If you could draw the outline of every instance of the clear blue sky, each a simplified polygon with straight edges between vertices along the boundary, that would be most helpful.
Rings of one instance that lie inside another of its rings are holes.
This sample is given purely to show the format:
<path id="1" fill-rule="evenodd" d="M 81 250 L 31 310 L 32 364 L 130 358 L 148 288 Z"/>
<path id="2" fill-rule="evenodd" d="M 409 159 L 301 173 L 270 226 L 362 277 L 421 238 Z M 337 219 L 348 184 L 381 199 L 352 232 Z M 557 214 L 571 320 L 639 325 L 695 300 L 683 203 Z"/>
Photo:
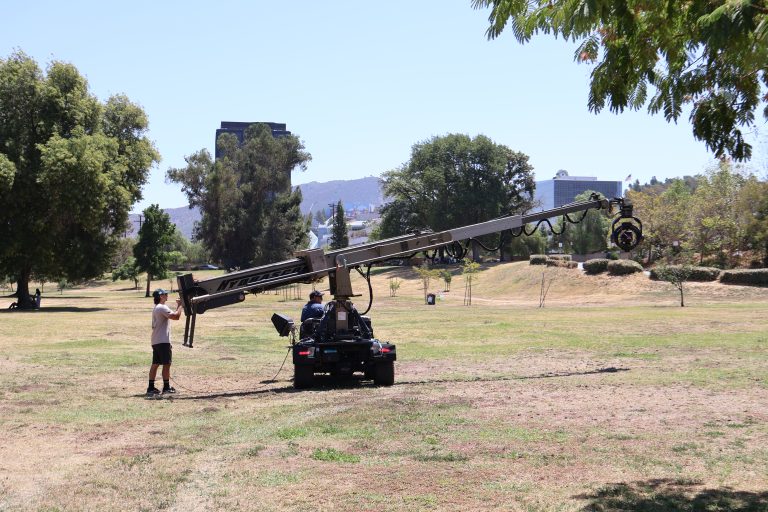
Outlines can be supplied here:
<path id="1" fill-rule="evenodd" d="M 559 168 L 572 174 L 611 180 L 663 178 L 700 173 L 713 162 L 703 144 L 694 140 L 686 118 L 676 125 L 644 112 L 591 114 L 586 107 L 590 67 L 573 62 L 573 44 L 542 35 L 529 44 L 520 46 L 510 32 L 493 41 L 486 40 L 487 12 L 472 10 L 470 0 L 309 1 L 277 2 L 256 1 L 153 1 L 109 2 L 5 0 L 0 21 L 0 55 L 6 57 L 17 47 L 35 58 L 43 68 L 52 60 L 72 62 L 88 79 L 92 92 L 102 100 L 122 92 L 148 112 L 151 138 L 162 155 L 162 163 L 154 169 L 135 212 L 154 202 L 165 208 L 187 205 L 178 185 L 164 183 L 166 169 L 184 166 L 184 156 L 205 148 L 213 152 L 215 132 L 221 121 L 280 121 L 303 140 L 313 159 L 307 171 L 293 173 L 293 184 L 377 176 L 408 161 L 412 144 L 446 133 L 482 134 L 529 156 L 538 180 L 551 178 Z"/>

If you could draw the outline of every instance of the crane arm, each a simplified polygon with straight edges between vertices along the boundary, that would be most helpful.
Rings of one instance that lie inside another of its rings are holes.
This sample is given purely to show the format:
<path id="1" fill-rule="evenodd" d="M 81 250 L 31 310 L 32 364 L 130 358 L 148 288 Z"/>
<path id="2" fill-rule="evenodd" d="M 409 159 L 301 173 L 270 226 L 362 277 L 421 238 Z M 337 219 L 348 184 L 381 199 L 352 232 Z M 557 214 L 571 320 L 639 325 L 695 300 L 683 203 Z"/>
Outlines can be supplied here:
<path id="1" fill-rule="evenodd" d="M 203 280 L 195 280 L 190 273 L 177 277 L 187 322 L 185 341 L 186 346 L 189 328 L 189 316 L 193 317 L 192 330 L 194 330 L 194 316 L 208 310 L 243 301 L 247 293 L 257 293 L 293 283 L 312 282 L 326 276 L 330 276 L 332 293 L 337 297 L 353 297 L 349 277 L 349 269 L 447 246 L 454 243 L 508 230 L 522 229 L 527 224 L 591 209 L 610 210 L 616 205 L 619 209 L 619 216 L 614 220 L 612 228 L 612 240 L 625 251 L 635 247 L 642 240 L 642 225 L 638 219 L 632 216 L 632 206 L 622 198 L 606 199 L 595 198 L 532 214 L 506 216 L 483 222 L 436 232 L 418 232 L 327 252 L 317 249 L 298 252 L 293 259 L 234 272 Z"/>

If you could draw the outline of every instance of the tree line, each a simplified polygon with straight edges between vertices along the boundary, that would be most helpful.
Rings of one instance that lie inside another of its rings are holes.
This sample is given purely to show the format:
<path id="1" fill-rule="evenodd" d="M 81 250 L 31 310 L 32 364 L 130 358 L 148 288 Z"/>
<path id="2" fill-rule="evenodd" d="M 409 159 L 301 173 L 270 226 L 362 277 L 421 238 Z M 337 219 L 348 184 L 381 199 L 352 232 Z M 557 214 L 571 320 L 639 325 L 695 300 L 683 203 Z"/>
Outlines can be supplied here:
<path id="1" fill-rule="evenodd" d="M 645 261 L 651 263 L 665 256 L 693 259 L 692 263 L 713 265 L 722 268 L 741 266 L 757 266 L 768 267 L 768 183 L 755 175 L 737 167 L 727 160 L 722 160 L 718 166 L 698 175 L 666 180 L 662 183 L 655 179 L 642 186 L 637 182 L 626 194 L 634 205 L 636 214 L 643 222 L 645 241 L 640 250 Z"/>
<path id="2" fill-rule="evenodd" d="M 150 168 L 160 162 L 160 155 L 146 135 L 150 121 L 141 107 L 120 93 L 102 102 L 89 91 L 87 80 L 69 63 L 52 61 L 44 72 L 25 52 L 17 51 L 0 61 L 0 275 L 16 280 L 19 307 L 31 307 L 30 278 L 77 281 L 101 276 L 119 250 L 131 207 L 141 199 Z M 472 0 L 475 8 L 490 8 L 488 38 L 496 38 L 509 25 L 518 41 L 527 42 L 537 33 L 550 33 L 579 43 L 575 60 L 593 64 L 588 107 L 592 111 L 648 108 L 651 114 L 662 113 L 668 121 L 677 121 L 688 105 L 694 137 L 703 141 L 716 156 L 748 161 L 752 151 L 741 130 L 752 127 L 768 81 L 768 7 L 764 0 L 737 2 L 591 2 L 587 10 L 584 3 L 510 0 Z M 205 149 L 186 157 L 186 167 L 167 170 L 168 179 L 181 185 L 191 204 L 203 212 L 194 236 L 215 259 L 231 269 L 278 261 L 305 244 L 310 219 L 300 214 L 301 191 L 290 189 L 290 172 L 304 169 L 312 157 L 296 135 L 273 137 L 267 127 L 255 125 L 246 130 L 244 141 L 225 133 L 216 143 L 223 157 L 214 161 Z M 415 144 L 409 162 L 384 174 L 383 187 L 392 200 L 385 208 L 378 237 L 429 228 L 439 230 L 527 210 L 533 198 L 533 174 L 527 156 L 482 136 L 451 134 Z M 633 190 L 630 195 L 648 221 L 647 259 L 653 260 L 672 243 L 728 266 L 745 250 L 758 254 L 766 264 L 765 182 L 723 168 L 695 180 L 695 187 L 676 181 L 661 189 Z M 512 251 L 530 250 L 547 242 L 543 232 L 508 240 L 499 235 L 483 236 L 479 243 Z M 144 251 L 145 265 L 152 276 L 152 255 Z"/>

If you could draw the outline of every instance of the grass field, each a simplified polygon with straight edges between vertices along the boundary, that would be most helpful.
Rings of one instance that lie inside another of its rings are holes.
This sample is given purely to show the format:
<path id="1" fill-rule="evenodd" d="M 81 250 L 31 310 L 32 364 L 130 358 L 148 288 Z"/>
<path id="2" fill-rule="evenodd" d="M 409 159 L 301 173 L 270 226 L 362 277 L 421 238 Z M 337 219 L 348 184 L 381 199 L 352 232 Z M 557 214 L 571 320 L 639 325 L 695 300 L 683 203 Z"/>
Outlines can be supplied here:
<path id="1" fill-rule="evenodd" d="M 269 318 L 274 311 L 297 317 L 311 287 L 299 288 L 300 300 L 273 293 L 250 296 L 244 303 L 215 310 L 198 317 L 195 349 L 181 348 L 183 321 L 174 323 L 174 383 L 180 394 L 171 399 L 144 400 L 150 356 L 149 327 L 152 302 L 124 281 L 43 293 L 42 311 L 11 312 L 4 309 L 12 298 L 0 300 L 0 510 L 265 510 L 391 511 L 402 510 L 522 510 L 767 511 L 768 502 L 768 289 L 706 283 L 689 285 L 684 309 L 671 285 L 650 281 L 644 276 L 586 276 L 575 270 L 544 269 L 516 263 L 487 266 L 475 279 L 471 306 L 464 306 L 464 278 L 455 276 L 450 293 L 432 283 L 440 298 L 435 306 L 425 306 L 420 284 L 408 268 L 376 272 L 372 316 L 376 336 L 398 344 L 395 386 L 382 389 L 356 379 L 336 383 L 321 378 L 321 386 L 307 391 L 293 391 L 290 357 L 280 372 L 288 344 L 273 331 Z M 367 288 L 357 279 L 358 309 L 366 309 Z M 543 273 L 550 286 L 544 308 L 538 308 Z M 396 297 L 389 297 L 389 277 L 403 280 Z"/>

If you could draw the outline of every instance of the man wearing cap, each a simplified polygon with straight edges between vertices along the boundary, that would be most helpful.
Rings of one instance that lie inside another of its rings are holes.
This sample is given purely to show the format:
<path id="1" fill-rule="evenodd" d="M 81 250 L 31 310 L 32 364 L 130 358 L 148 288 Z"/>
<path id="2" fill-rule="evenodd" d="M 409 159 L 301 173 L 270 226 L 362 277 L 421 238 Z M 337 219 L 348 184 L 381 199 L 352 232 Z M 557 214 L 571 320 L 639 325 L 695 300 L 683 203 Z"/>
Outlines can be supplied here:
<path id="1" fill-rule="evenodd" d="M 303 308 L 301 315 L 301 323 L 310 318 L 322 318 L 324 312 L 324 308 L 322 303 L 323 297 L 323 293 L 317 290 L 313 290 L 309 295 L 309 300 Z"/>
<path id="2" fill-rule="evenodd" d="M 181 315 L 181 299 L 177 297 L 176 302 L 177 307 L 175 313 L 165 304 L 168 299 L 168 292 L 161 288 L 152 292 L 155 305 L 152 315 L 152 328 L 151 343 L 153 351 L 153 358 L 149 373 L 149 384 L 147 390 L 147 397 L 152 397 L 160 394 L 160 390 L 156 388 L 154 384 L 158 366 L 163 365 L 162 376 L 164 382 L 163 393 L 176 393 L 175 389 L 170 386 L 170 367 L 172 360 L 172 348 L 170 338 L 170 320 L 178 320 Z"/>

